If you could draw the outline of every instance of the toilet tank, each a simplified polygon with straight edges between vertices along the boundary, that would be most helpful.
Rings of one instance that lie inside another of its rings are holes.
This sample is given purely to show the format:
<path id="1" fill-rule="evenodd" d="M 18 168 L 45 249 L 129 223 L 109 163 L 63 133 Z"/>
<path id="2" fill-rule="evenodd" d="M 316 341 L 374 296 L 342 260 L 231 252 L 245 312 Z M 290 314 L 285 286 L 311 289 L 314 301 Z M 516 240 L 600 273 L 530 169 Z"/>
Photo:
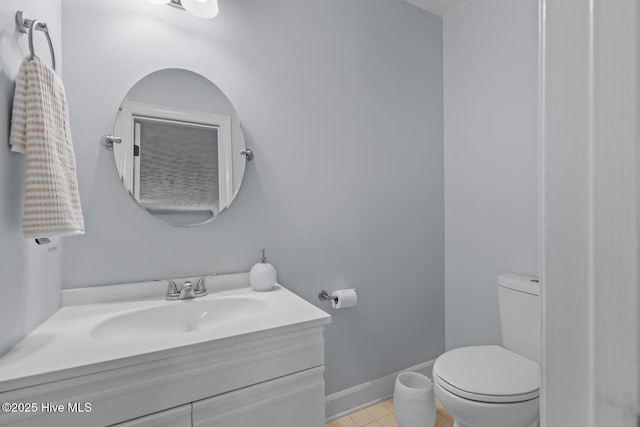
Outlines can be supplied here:
<path id="1" fill-rule="evenodd" d="M 503 347 L 539 363 L 540 359 L 540 336 L 541 326 L 540 285 L 537 278 L 514 274 L 504 274 L 497 277 L 498 291 L 498 297 L 502 342 Z"/>

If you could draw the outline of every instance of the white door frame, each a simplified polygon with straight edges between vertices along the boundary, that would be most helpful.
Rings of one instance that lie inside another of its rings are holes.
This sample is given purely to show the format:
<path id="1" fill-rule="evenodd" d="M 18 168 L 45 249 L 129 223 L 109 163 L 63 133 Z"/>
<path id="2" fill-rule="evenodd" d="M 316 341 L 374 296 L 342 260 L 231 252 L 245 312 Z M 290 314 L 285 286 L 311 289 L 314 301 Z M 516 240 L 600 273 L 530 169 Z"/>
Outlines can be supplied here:
<path id="1" fill-rule="evenodd" d="M 541 426 L 618 427 L 640 425 L 639 313 L 638 252 L 638 112 L 638 0 L 540 0 L 540 57 L 541 219 L 540 224 L 543 327 L 542 357 Z"/>

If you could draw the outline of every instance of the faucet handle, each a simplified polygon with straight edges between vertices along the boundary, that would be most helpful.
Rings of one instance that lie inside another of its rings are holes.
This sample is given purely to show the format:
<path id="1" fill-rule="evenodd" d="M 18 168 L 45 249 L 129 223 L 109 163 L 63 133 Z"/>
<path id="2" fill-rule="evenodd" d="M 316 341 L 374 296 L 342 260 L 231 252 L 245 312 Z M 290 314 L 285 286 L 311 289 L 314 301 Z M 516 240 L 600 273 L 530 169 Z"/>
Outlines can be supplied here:
<path id="1" fill-rule="evenodd" d="M 166 299 L 169 300 L 177 299 L 180 293 L 178 290 L 176 283 L 172 280 L 168 280 L 169 283 L 167 292 Z"/>
<path id="2" fill-rule="evenodd" d="M 206 296 L 207 294 L 207 290 L 205 284 L 205 280 L 207 276 L 203 276 L 198 280 L 197 285 L 195 289 L 195 292 L 197 296 Z"/>

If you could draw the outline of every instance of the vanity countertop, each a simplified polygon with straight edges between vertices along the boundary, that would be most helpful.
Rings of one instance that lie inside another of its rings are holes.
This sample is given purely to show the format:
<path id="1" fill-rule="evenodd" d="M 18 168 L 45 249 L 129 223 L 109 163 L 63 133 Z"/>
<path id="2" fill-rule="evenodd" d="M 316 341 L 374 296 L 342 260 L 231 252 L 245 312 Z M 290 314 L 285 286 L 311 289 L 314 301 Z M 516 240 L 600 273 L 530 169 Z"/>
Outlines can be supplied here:
<path id="1" fill-rule="evenodd" d="M 246 286 L 229 289 L 209 289 L 209 295 L 198 298 L 195 303 L 208 304 L 215 299 L 218 305 L 227 301 L 241 299 L 260 306 L 260 310 L 248 317 L 237 316 L 231 321 L 223 321 L 202 329 L 167 335 L 156 333 L 142 336 L 128 335 L 123 322 L 123 336 L 112 337 L 96 336 L 99 326 L 116 318 L 125 319 L 136 319 L 129 314 L 143 310 L 167 310 L 163 307 L 193 303 L 189 301 L 166 301 L 163 296 L 129 301 L 102 302 L 63 307 L 15 346 L 10 352 L 0 359 L 0 393 L 40 384 L 168 358 L 288 332 L 330 324 L 331 316 L 278 284 L 271 292 L 255 292 Z"/>

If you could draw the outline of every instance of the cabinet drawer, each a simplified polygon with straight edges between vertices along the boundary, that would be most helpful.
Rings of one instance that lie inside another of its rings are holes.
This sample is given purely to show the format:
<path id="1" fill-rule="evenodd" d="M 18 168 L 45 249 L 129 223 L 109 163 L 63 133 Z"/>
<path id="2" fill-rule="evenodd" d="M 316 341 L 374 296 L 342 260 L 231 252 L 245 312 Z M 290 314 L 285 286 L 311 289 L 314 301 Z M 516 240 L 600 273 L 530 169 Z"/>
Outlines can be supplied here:
<path id="1" fill-rule="evenodd" d="M 110 426 L 112 427 L 191 427 L 191 404 L 187 404 L 179 407 L 167 410 L 121 423 Z"/>
<path id="2" fill-rule="evenodd" d="M 192 411 L 193 427 L 242 427 L 265 426 L 292 427 L 324 427 L 324 384 L 323 375 L 324 367 L 318 367 L 268 381 L 211 398 L 198 401 L 193 403 Z"/>

